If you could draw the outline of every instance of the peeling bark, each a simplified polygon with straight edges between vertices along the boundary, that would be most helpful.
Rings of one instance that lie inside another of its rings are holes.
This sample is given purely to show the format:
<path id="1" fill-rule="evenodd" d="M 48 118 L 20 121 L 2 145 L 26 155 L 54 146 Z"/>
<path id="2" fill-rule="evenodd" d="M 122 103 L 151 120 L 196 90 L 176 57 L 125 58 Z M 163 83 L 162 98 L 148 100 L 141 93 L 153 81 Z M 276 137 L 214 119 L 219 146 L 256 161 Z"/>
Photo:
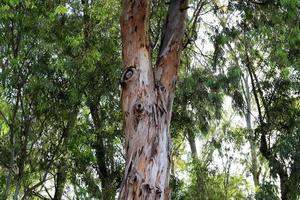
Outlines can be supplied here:
<path id="1" fill-rule="evenodd" d="M 121 188 L 119 199 L 170 199 L 170 190 L 169 186 L 170 166 L 171 142 L 169 130 L 176 79 L 182 45 L 182 39 L 184 31 L 184 23 L 186 16 L 187 0 L 172 0 L 169 7 L 159 55 L 156 66 L 152 68 L 151 59 L 151 52 L 149 38 L 149 24 L 150 0 L 123 0 L 122 5 L 121 28 L 121 35 L 123 46 L 123 73 L 121 77 L 122 94 L 121 96 L 125 138 L 126 164 L 125 174 Z"/>

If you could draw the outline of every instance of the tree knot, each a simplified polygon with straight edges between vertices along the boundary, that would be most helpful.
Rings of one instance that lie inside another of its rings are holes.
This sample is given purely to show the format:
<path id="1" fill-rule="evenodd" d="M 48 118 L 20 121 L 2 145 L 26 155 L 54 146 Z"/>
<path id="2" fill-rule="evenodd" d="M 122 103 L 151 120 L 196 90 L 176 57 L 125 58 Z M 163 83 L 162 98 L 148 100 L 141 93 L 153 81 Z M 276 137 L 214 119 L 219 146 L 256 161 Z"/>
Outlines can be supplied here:
<path id="1" fill-rule="evenodd" d="M 126 85 L 126 83 L 127 83 L 131 80 L 136 76 L 136 71 L 137 71 L 135 67 L 133 66 L 128 66 L 130 67 L 126 67 L 123 71 L 121 77 L 120 83 L 122 87 Z"/>
<path id="2" fill-rule="evenodd" d="M 153 190 L 154 192 L 154 187 L 152 186 L 148 183 L 143 183 L 142 186 L 143 190 L 147 192 L 148 193 L 152 193 Z"/>
<path id="3" fill-rule="evenodd" d="M 140 100 L 137 100 L 137 101 L 134 106 L 134 114 L 139 118 L 141 118 L 145 113 L 145 107 L 144 103 Z"/>
<path id="4" fill-rule="evenodd" d="M 135 104 L 135 109 L 137 112 L 138 113 L 142 113 L 144 111 L 144 107 L 142 103 L 140 102 L 139 102 Z"/>

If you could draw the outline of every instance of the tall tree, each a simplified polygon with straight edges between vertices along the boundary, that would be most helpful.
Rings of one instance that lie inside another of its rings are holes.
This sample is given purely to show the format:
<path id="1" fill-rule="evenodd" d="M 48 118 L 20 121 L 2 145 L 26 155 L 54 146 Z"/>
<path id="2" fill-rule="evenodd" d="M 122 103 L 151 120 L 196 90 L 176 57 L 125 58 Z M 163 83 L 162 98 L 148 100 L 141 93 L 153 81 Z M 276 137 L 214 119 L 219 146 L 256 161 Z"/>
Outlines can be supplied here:
<path id="1" fill-rule="evenodd" d="M 249 73 L 249 85 L 253 99 L 254 107 L 257 111 L 257 119 L 253 137 L 251 142 L 259 148 L 261 154 L 267 161 L 270 171 L 271 178 L 277 181 L 281 199 L 298 199 L 300 185 L 298 180 L 299 174 L 299 126 L 297 125 L 299 120 L 299 46 L 299 2 L 295 1 L 275 1 L 231 1 L 231 8 L 240 13 L 241 21 L 234 27 L 230 27 L 224 28 L 224 34 L 237 41 L 232 49 L 229 46 L 230 51 L 239 52 L 238 60 L 241 64 L 236 66 L 244 67 L 245 73 Z M 265 198 L 264 191 L 258 191 L 257 198 Z M 233 42 L 227 37 L 222 40 L 229 44 Z M 261 189 L 265 188 L 264 180 L 261 184 Z M 258 176 L 255 181 L 258 182 Z"/>
<path id="2" fill-rule="evenodd" d="M 119 199 L 170 199 L 169 177 L 170 173 L 171 140 L 169 130 L 177 75 L 182 47 L 182 40 L 184 35 L 186 14 L 188 7 L 188 0 L 172 0 L 169 5 L 164 28 L 162 35 L 158 57 L 155 66 L 151 62 L 151 51 L 149 38 L 150 6 L 150 0 L 122 0 L 121 32 L 123 57 L 123 72 L 121 77 L 122 95 L 122 109 L 124 124 L 126 159 L 126 167 L 124 179 L 121 188 Z"/>

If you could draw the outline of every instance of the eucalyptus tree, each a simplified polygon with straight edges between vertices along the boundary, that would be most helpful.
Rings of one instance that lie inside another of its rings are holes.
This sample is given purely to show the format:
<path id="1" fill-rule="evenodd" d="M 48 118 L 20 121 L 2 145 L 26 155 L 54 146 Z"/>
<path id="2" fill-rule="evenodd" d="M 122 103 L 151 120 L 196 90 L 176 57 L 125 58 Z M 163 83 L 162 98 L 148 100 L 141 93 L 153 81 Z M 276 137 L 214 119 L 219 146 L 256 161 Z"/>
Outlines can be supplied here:
<path id="1" fill-rule="evenodd" d="M 245 46 L 247 52 L 245 61 L 250 75 L 254 95 L 259 117 L 259 126 L 256 130 L 256 134 L 260 134 L 260 151 L 264 157 L 268 160 L 272 176 L 278 176 L 280 181 L 280 187 L 281 199 L 297 199 L 299 195 L 300 184 L 297 177 L 299 176 L 299 161 L 298 157 L 299 153 L 299 129 L 298 122 L 300 117 L 298 104 L 299 100 L 299 67 L 297 67 L 299 60 L 299 45 L 298 28 L 293 28 L 295 24 L 300 24 L 296 16 L 299 12 L 299 8 L 296 2 L 290 1 L 270 2 L 266 7 L 266 11 L 260 13 L 266 17 L 260 19 L 250 15 L 250 17 L 248 12 L 253 8 L 251 6 L 246 14 L 251 19 L 250 23 L 245 24 L 245 29 L 246 35 L 253 22 L 257 20 L 259 25 L 258 29 L 260 34 L 257 38 L 256 42 L 262 39 L 264 42 L 261 46 L 263 53 L 256 53 L 255 49 L 249 51 L 251 42 L 246 41 Z M 256 67 L 263 70 L 265 80 L 261 80 L 255 71 L 255 65 L 251 58 L 259 54 L 259 61 Z M 273 9 L 278 10 L 277 14 L 273 13 Z M 290 27 L 292 32 L 286 32 Z M 266 53 L 269 59 L 265 60 Z M 280 19 L 278 15 L 283 16 Z"/>
<path id="2" fill-rule="evenodd" d="M 160 47 L 156 63 L 152 65 L 151 50 L 149 38 L 150 10 L 150 1 L 146 0 L 138 1 L 132 1 L 122 0 L 121 31 L 123 58 L 123 72 L 121 77 L 122 95 L 122 108 L 124 123 L 125 144 L 126 156 L 126 167 L 124 179 L 121 188 L 119 199 L 170 199 L 170 193 L 169 183 L 171 150 L 171 139 L 169 130 L 177 73 L 179 65 L 185 26 L 184 27 L 188 5 L 188 1 L 175 0 L 170 2 L 161 39 Z"/>
<path id="3" fill-rule="evenodd" d="M 238 57 L 241 68 L 244 73 L 248 73 L 253 101 L 258 114 L 256 122 L 257 126 L 254 131 L 254 136 L 252 140 L 259 148 L 261 154 L 268 162 L 270 169 L 270 174 L 274 179 L 279 178 L 280 186 L 280 195 L 281 199 L 297 199 L 299 196 L 299 182 L 297 178 L 299 173 L 299 161 L 298 157 L 299 151 L 299 128 L 298 124 L 299 118 L 299 50 L 299 30 L 296 25 L 299 25 L 299 4 L 295 1 L 251 1 L 247 2 L 235 1 L 230 1 L 231 8 L 240 11 L 241 22 L 235 27 L 228 27 L 224 31 L 228 37 L 223 37 L 225 43 L 229 43 L 236 41 L 232 50 L 236 52 L 240 52 Z M 261 198 L 263 191 L 258 193 L 257 198 Z M 247 103 L 241 101 L 244 106 Z"/>

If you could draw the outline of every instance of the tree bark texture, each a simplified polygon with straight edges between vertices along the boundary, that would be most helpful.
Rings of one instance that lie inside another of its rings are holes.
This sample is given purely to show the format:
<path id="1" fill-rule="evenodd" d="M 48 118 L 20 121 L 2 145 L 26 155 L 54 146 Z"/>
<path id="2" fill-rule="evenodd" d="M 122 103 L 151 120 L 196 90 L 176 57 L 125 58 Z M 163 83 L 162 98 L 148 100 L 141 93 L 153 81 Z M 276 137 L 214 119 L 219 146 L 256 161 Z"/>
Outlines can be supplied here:
<path id="1" fill-rule="evenodd" d="M 186 14 L 188 0 L 171 0 L 167 15 L 158 58 L 155 67 L 151 63 L 151 53 L 149 37 L 150 0 L 122 0 L 121 29 L 123 59 L 123 72 L 121 78 L 122 95 L 121 96 L 125 138 L 126 166 L 125 173 L 119 196 L 119 199 L 170 199 L 169 177 L 170 173 L 171 140 L 169 131 L 174 93 L 182 46 L 182 39 L 184 34 Z"/>

